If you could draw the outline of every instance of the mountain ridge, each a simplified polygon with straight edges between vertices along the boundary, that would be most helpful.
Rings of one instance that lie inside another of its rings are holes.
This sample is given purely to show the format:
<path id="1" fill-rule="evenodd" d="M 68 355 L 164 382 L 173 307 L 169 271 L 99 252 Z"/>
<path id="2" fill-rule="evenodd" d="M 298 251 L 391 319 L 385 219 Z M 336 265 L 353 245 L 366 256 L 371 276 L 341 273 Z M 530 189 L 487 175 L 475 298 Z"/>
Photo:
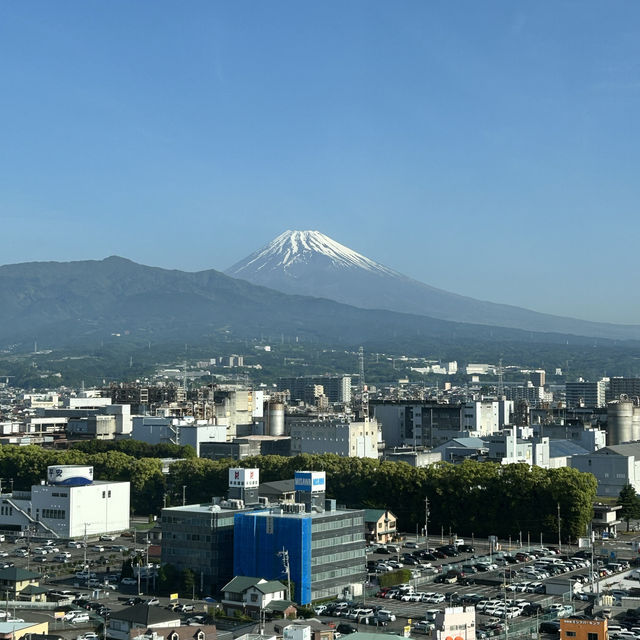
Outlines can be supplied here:
<path id="1" fill-rule="evenodd" d="M 519 329 L 527 331 L 562 333 L 612 339 L 640 339 L 640 326 L 590 321 L 544 313 L 520 307 L 477 299 L 446 291 L 411 278 L 354 251 L 318 231 L 287 231 L 224 271 L 228 275 L 290 294 L 315 295 L 362 308 L 387 310 L 458 322 Z M 335 260 L 332 254 L 336 245 L 343 254 L 357 257 L 349 261 Z M 304 239 L 304 249 L 299 250 L 300 238 Z M 373 268 L 362 268 L 362 264 L 373 265 Z M 286 265 L 280 258 L 287 254 Z M 323 250 L 323 246 L 331 246 L 331 251 Z"/>
<path id="2" fill-rule="evenodd" d="M 572 344 L 589 344 L 589 340 L 560 334 L 536 334 L 514 329 L 467 324 L 383 310 L 368 310 L 321 298 L 287 294 L 233 278 L 214 270 L 186 272 L 142 265 L 125 258 L 113 256 L 100 261 L 34 262 L 0 267 L 0 345 L 39 343 L 60 346 L 75 344 L 80 340 L 98 341 L 104 336 L 121 333 L 156 341 L 176 340 L 193 341 L 215 336 L 255 337 L 262 334 L 298 336 L 303 340 L 331 344 L 357 345 L 369 342 L 392 344 L 399 339 L 442 341 L 468 341 L 564 344 L 569 338 Z"/>

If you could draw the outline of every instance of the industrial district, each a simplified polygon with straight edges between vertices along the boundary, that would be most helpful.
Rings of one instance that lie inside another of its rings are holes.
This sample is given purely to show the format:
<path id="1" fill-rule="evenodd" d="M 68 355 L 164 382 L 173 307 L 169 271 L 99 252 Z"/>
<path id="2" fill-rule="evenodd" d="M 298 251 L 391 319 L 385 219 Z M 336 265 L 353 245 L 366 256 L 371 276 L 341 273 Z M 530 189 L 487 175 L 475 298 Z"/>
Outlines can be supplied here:
<path id="1" fill-rule="evenodd" d="M 357 374 L 281 378 L 272 385 L 223 380 L 202 367 L 223 362 L 217 359 L 163 371 L 153 380 L 112 383 L 101 388 L 30 390 L 14 388 L 8 379 L 0 388 L 0 556 L 0 579 L 6 602 L 0 613 L 0 638 L 194 640 L 238 639 L 330 640 L 349 634 L 356 640 L 372 640 L 375 635 L 451 640 L 538 637 L 585 640 L 640 639 L 640 425 L 640 379 L 615 377 L 550 384 L 543 369 L 525 371 L 526 383 L 505 384 L 503 363 L 467 365 L 463 386 L 446 379 L 459 374 L 456 362 L 436 365 L 444 382 L 433 386 L 410 384 L 366 385 L 362 349 Z M 439 473 L 493 468 L 498 486 L 515 467 L 529 474 L 570 473 L 535 477 L 547 486 L 530 499 L 540 518 L 523 519 L 507 508 L 490 522 L 491 505 L 478 505 L 480 516 L 445 520 L 444 507 L 451 499 L 429 482 Z M 361 460 L 365 484 L 376 485 L 364 498 L 340 478 L 337 465 Z M 411 498 L 375 473 L 401 471 L 422 479 Z M 585 479 L 582 494 L 545 480 L 559 483 Z M 242 356 L 230 356 L 225 367 L 243 367 Z"/>

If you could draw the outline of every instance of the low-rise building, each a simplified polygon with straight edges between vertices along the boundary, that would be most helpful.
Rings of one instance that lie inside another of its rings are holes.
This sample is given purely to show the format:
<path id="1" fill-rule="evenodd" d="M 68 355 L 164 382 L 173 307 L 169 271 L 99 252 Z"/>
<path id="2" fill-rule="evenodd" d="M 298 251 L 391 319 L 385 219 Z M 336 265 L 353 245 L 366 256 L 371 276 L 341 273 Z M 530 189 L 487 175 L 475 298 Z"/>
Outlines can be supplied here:
<path id="1" fill-rule="evenodd" d="M 35 636 L 43 637 L 49 633 L 49 622 L 0 622 L 0 640 L 19 640 L 27 635 L 31 638 Z"/>
<path id="2" fill-rule="evenodd" d="M 449 638 L 460 638 L 463 640 L 476 640 L 476 615 L 474 606 L 465 606 L 463 607 L 446 607 L 443 611 L 439 611 L 435 618 L 435 637 L 438 640 L 445 640 Z"/>
<path id="3" fill-rule="evenodd" d="M 570 466 L 584 472 L 593 474 L 598 482 L 597 494 L 601 496 L 613 496 L 617 497 L 624 486 L 630 483 L 636 492 L 640 492 L 640 443 L 624 444 L 607 446 L 589 454 L 572 456 L 570 460 Z"/>
<path id="4" fill-rule="evenodd" d="M 157 628 L 180 627 L 181 623 L 180 614 L 163 608 L 148 605 L 143 603 L 120 610 L 112 613 L 108 623 L 107 636 L 115 640 L 129 640 L 137 631 L 141 634 Z"/>
<path id="5" fill-rule="evenodd" d="M 585 620 L 577 618 L 560 618 L 560 640 L 607 640 L 608 636 L 607 628 L 608 624 L 607 618 L 603 619 Z"/>
<path id="6" fill-rule="evenodd" d="M 130 640 L 216 640 L 217 636 L 217 629 L 215 625 L 184 625 L 180 626 L 156 626 L 149 628 L 141 635 L 139 627 L 130 629 Z"/>
<path id="7" fill-rule="evenodd" d="M 392 541 L 397 534 L 397 518 L 391 511 L 380 509 L 364 509 L 365 536 L 368 543 L 384 544 Z"/>
<path id="8" fill-rule="evenodd" d="M 592 529 L 595 537 L 602 538 L 615 538 L 617 535 L 617 528 L 622 522 L 619 518 L 619 513 L 622 508 L 622 505 L 613 505 L 601 503 L 595 503 L 593 506 L 594 513 L 592 521 Z"/>
<path id="9" fill-rule="evenodd" d="M 31 487 L 31 492 L 16 491 L 6 494 L 0 494 L 0 529 L 8 531 L 24 531 L 30 528 L 39 534 L 67 538 L 76 538 L 86 535 L 99 535 L 129 530 L 129 521 L 130 482 L 94 481 L 93 476 L 93 467 L 84 465 L 53 465 L 48 467 L 46 481 Z"/>
<path id="10" fill-rule="evenodd" d="M 290 613 L 295 613 L 296 609 L 292 602 L 286 597 L 287 587 L 279 581 L 275 580 L 268 581 L 262 578 L 239 576 L 234 578 L 222 588 L 223 595 L 221 603 L 227 615 L 233 616 L 235 612 L 239 611 L 254 618 L 259 619 L 262 611 L 268 610 L 273 603 L 278 603 L 280 609 L 290 609 Z"/>
<path id="11" fill-rule="evenodd" d="M 15 600 L 19 599 L 21 594 L 29 587 L 39 587 L 41 575 L 32 571 L 14 566 L 0 569 L 0 593 L 4 594 L 9 599 Z"/>

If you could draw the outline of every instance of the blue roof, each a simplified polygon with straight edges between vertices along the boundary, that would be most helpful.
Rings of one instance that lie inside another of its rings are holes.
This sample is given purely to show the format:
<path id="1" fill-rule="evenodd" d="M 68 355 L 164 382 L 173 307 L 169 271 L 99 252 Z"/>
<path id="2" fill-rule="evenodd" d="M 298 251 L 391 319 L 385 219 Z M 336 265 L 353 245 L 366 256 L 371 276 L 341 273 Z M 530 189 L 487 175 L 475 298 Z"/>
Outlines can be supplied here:
<path id="1" fill-rule="evenodd" d="M 549 441 L 549 454 L 550 458 L 571 456 L 576 455 L 583 455 L 591 452 L 570 440 L 552 440 Z"/>

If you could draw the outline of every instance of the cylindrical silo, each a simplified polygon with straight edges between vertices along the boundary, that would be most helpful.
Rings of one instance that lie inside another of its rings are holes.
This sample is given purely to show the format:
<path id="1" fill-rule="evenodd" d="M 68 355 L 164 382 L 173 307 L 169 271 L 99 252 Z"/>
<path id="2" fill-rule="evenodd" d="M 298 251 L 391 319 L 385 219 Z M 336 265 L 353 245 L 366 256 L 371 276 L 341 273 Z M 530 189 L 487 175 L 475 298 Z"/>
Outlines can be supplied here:
<path id="1" fill-rule="evenodd" d="M 276 436 L 280 436 L 285 435 L 285 413 L 284 404 L 280 403 L 274 403 L 269 405 L 268 413 L 269 435 Z"/>
<path id="2" fill-rule="evenodd" d="M 633 407 L 632 428 L 633 441 L 640 441 L 640 406 L 636 406 L 635 403 Z"/>
<path id="3" fill-rule="evenodd" d="M 615 445 L 627 442 L 631 442 L 634 438 L 633 425 L 633 418 L 634 410 L 633 403 L 628 400 L 616 400 L 607 404 L 607 445 Z"/>

